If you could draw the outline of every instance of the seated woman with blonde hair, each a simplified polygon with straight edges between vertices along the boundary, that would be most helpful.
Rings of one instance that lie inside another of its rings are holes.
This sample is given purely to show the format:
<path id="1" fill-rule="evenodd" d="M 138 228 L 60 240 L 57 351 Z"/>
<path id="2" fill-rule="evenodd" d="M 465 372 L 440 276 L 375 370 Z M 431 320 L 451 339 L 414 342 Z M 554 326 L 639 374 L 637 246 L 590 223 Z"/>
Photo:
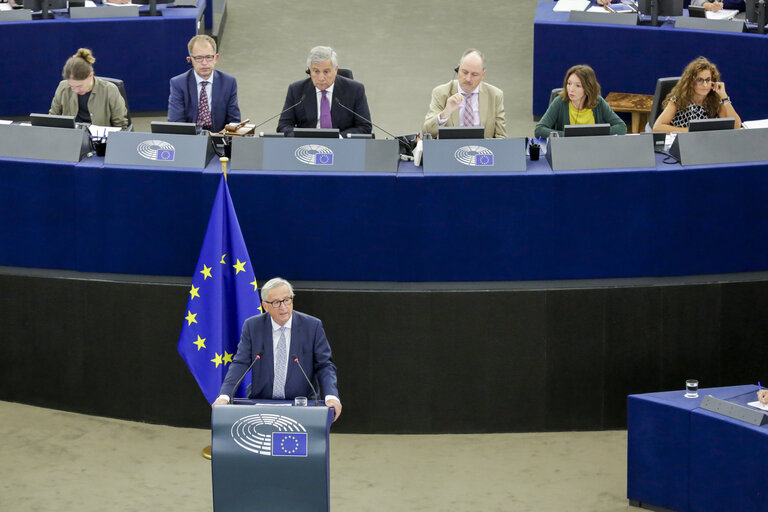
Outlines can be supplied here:
<path id="1" fill-rule="evenodd" d="M 714 118 L 735 118 L 735 129 L 741 128 L 741 120 L 733 107 L 730 99 L 726 93 L 724 83 L 720 81 L 721 76 L 715 65 L 703 57 L 698 57 L 687 65 L 679 81 L 670 92 L 665 100 L 664 109 L 653 124 L 653 131 L 669 133 L 676 132 L 688 132 L 689 121 Z"/>
<path id="2" fill-rule="evenodd" d="M 626 125 L 616 114 L 600 95 L 600 87 L 593 69 L 587 65 L 577 65 L 570 68 L 565 75 L 562 91 L 552 102 L 535 129 L 535 137 L 546 137 L 554 131 L 563 136 L 564 125 L 595 124 L 610 123 L 610 134 L 625 135 L 627 131 Z"/>
<path id="3" fill-rule="evenodd" d="M 113 84 L 95 77 L 92 64 L 96 61 L 89 49 L 82 48 L 66 61 L 62 73 L 63 79 L 57 88 L 49 110 L 49 114 L 58 115 L 75 116 L 77 122 L 88 123 L 103 126 L 110 126 L 127 128 L 128 124 L 126 104 L 117 87 Z"/>

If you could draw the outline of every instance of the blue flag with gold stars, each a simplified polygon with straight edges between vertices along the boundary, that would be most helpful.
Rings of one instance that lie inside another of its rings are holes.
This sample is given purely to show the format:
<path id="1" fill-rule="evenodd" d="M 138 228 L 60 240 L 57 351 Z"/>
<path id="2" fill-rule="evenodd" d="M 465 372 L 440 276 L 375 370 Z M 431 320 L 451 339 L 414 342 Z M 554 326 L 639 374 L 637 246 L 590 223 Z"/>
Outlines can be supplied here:
<path id="1" fill-rule="evenodd" d="M 236 215 L 226 181 L 222 175 L 190 290 L 185 317 L 177 349 L 188 366 L 209 403 L 213 402 L 218 396 L 221 385 L 237 348 L 241 327 L 246 319 L 261 312 L 258 286 Z M 250 379 L 248 375 L 236 396 L 243 396 Z"/>

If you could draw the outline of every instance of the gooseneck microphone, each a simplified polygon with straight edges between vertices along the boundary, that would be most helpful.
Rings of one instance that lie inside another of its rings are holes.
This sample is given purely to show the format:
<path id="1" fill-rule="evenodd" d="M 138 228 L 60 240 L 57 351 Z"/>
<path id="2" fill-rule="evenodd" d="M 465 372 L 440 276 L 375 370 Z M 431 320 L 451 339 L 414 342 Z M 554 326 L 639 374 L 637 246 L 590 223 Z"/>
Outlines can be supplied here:
<path id="1" fill-rule="evenodd" d="M 315 402 L 315 406 L 319 405 L 318 404 L 318 394 L 315 388 L 308 377 L 299 360 L 296 355 L 291 355 L 292 361 L 297 364 L 306 380 L 312 390 Z"/>
<path id="2" fill-rule="evenodd" d="M 350 112 L 354 115 L 362 119 L 371 124 L 375 127 L 379 129 L 394 139 L 402 143 L 408 148 L 410 149 L 410 142 L 403 136 L 396 136 L 384 129 L 378 125 L 372 122 L 372 120 L 365 117 L 340 102 L 339 98 L 334 95 L 333 99 L 339 106 Z"/>
<path id="3" fill-rule="evenodd" d="M 240 385 L 244 379 L 246 375 L 250 372 L 253 367 L 255 363 L 261 359 L 265 351 L 260 351 L 255 357 L 252 362 L 243 374 L 238 380 L 235 385 L 232 392 L 232 396 L 229 403 L 234 403 L 236 393 Z"/>
<path id="4" fill-rule="evenodd" d="M 283 114 L 296 107 L 304 101 L 306 95 L 302 95 L 299 101 L 285 109 L 281 112 L 271 117 L 260 123 L 254 127 L 254 130 L 259 127 L 263 125 L 277 117 L 282 115 Z"/>

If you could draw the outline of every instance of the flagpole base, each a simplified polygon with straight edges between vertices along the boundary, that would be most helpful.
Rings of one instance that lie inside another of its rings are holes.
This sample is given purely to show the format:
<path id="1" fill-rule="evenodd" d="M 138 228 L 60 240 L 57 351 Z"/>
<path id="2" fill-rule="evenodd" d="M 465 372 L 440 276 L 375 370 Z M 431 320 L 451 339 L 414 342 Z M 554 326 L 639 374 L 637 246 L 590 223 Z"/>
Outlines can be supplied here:
<path id="1" fill-rule="evenodd" d="M 202 449 L 201 453 L 202 457 L 208 460 L 212 460 L 212 456 L 211 445 L 207 445 Z"/>

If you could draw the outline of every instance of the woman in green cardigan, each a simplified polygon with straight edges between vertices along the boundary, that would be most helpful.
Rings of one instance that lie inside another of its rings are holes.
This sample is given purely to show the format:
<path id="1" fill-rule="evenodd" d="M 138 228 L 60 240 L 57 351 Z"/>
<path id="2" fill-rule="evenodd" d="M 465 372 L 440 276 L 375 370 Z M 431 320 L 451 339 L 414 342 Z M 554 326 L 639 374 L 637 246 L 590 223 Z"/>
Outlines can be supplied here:
<path id="1" fill-rule="evenodd" d="M 620 119 L 600 95 L 600 87 L 593 69 L 587 65 L 577 65 L 570 68 L 564 78 L 563 89 L 559 95 L 554 99 L 536 127 L 534 136 L 547 138 L 551 132 L 556 132 L 562 137 L 565 125 L 590 124 L 597 124 L 610 123 L 610 134 L 624 135 L 627 131 L 626 124 Z"/>

